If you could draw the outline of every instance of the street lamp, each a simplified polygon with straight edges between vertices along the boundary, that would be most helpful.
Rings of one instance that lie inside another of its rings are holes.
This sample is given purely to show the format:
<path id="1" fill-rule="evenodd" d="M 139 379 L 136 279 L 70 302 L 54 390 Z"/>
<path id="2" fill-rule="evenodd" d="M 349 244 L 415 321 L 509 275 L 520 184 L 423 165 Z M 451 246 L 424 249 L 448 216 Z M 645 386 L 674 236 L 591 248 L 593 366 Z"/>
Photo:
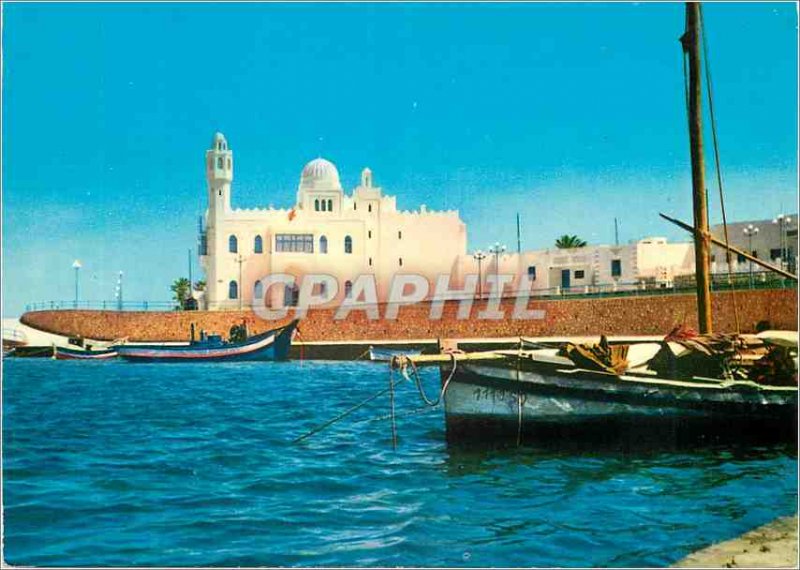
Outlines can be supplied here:
<path id="1" fill-rule="evenodd" d="M 784 214 L 780 214 L 773 220 L 773 224 L 777 224 L 779 228 L 781 258 L 781 267 L 783 270 L 786 259 L 785 229 L 792 221 L 788 215 Z"/>
<path id="2" fill-rule="evenodd" d="M 81 269 L 82 265 L 80 261 L 76 259 L 73 263 L 72 267 L 75 271 L 75 290 L 74 307 L 77 308 L 79 297 L 79 270 Z"/>
<path id="3" fill-rule="evenodd" d="M 242 272 L 242 263 L 248 259 L 244 257 L 240 253 L 235 260 L 239 266 L 239 278 L 237 290 L 237 295 L 239 299 L 239 310 L 241 311 L 243 308 L 243 295 Z"/>
<path id="4" fill-rule="evenodd" d="M 493 246 L 489 247 L 489 252 L 495 255 L 495 270 L 497 287 L 500 288 L 499 275 L 499 261 L 500 255 L 506 251 L 506 246 L 496 242 Z M 502 296 L 502 291 L 500 291 L 500 296 Z"/>
<path id="5" fill-rule="evenodd" d="M 743 232 L 748 238 L 748 252 L 753 256 L 752 241 L 753 236 L 758 234 L 759 229 L 752 224 L 748 224 L 743 230 Z M 753 287 L 753 263 L 750 259 L 749 266 L 749 283 L 751 290 Z"/>
<path id="6" fill-rule="evenodd" d="M 480 300 L 482 297 L 482 283 L 481 262 L 488 256 L 480 250 L 475 251 L 472 257 L 477 261 L 478 265 L 478 296 Z"/>
<path id="7" fill-rule="evenodd" d="M 118 274 L 118 279 L 117 284 L 115 288 L 115 296 L 117 304 L 117 310 L 122 312 L 123 304 L 123 272 L 120 270 Z"/>

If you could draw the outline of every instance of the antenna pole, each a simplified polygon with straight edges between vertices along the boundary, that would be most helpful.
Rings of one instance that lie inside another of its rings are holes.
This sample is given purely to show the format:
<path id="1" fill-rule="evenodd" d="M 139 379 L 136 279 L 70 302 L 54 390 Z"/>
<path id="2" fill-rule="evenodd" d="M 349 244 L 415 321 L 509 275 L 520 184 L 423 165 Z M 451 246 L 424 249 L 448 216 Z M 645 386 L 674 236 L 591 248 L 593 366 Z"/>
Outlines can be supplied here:
<path id="1" fill-rule="evenodd" d="M 708 225 L 708 214 L 704 172 L 705 168 L 704 163 L 702 129 L 702 106 L 700 43 L 699 28 L 700 6 L 699 2 L 686 2 L 686 30 L 681 40 L 685 55 L 688 59 L 689 75 L 689 126 L 692 175 L 694 224 L 695 260 L 699 330 L 701 334 L 711 334 L 712 324 L 710 290 L 710 235 Z"/>
<path id="2" fill-rule="evenodd" d="M 517 243 L 517 251 L 519 255 L 521 252 L 521 241 L 520 220 L 520 216 L 518 212 L 516 215 Z"/>
<path id="3" fill-rule="evenodd" d="M 619 247 L 619 238 L 618 225 L 618 221 L 616 217 L 614 219 L 615 245 Z"/>

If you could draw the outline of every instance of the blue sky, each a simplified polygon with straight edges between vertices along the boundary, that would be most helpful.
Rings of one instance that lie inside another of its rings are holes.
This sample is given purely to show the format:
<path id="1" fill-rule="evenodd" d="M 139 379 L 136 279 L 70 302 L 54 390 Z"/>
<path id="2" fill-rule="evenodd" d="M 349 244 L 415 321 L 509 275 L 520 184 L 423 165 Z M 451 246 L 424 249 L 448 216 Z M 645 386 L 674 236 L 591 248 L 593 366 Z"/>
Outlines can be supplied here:
<path id="1" fill-rule="evenodd" d="M 377 182 L 406 210 L 424 203 L 434 209 L 457 208 L 467 224 L 470 250 L 498 241 L 515 245 L 515 212 L 522 214 L 524 249 L 547 248 L 560 233 L 576 233 L 593 243 L 613 242 L 613 218 L 618 216 L 622 241 L 653 235 L 687 239 L 656 216 L 660 210 L 691 220 L 689 159 L 679 38 L 684 26 L 683 4 L 390 4 L 3 4 L 3 308 L 6 315 L 20 314 L 26 302 L 73 298 L 72 259 L 82 259 L 82 299 L 112 299 L 117 271 L 124 270 L 126 300 L 167 300 L 172 279 L 186 273 L 187 249 L 195 246 L 197 216 L 205 209 L 204 153 L 216 129 L 225 133 L 236 156 L 234 206 L 290 206 L 303 164 L 320 154 L 336 163 L 347 191 L 356 184 L 361 167 L 371 166 Z M 793 3 L 706 4 L 705 13 L 729 218 L 735 220 L 772 217 L 782 209 L 794 211 L 797 198 L 797 13 Z M 709 167 L 712 223 L 719 220 L 719 206 Z"/>

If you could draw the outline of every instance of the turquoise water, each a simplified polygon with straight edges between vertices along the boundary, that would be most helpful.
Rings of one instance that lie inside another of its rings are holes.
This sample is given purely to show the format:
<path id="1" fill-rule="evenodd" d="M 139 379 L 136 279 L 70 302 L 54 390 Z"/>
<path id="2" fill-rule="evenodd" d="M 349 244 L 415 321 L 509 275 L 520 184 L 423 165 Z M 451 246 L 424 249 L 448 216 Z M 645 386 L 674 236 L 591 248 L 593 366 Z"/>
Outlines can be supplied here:
<path id="1" fill-rule="evenodd" d="M 388 413 L 388 396 L 379 398 L 347 420 L 297 445 L 290 440 L 387 385 L 386 367 L 369 363 L 285 363 L 161 365 L 10 359 L 3 362 L 3 442 L 6 563 L 21 565 L 142 565 L 555 566 L 663 566 L 710 542 L 729 538 L 797 509 L 797 456 L 779 448 L 742 450 L 704 449 L 627 454 L 610 451 L 557 452 L 529 448 L 501 450 L 447 448 L 441 410 L 400 417 L 398 451 L 392 451 L 389 423 L 379 417 Z M 416 393 L 405 383 L 398 388 L 400 414 L 419 407 Z M 437 376 L 428 372 L 427 380 L 433 388 Z"/>

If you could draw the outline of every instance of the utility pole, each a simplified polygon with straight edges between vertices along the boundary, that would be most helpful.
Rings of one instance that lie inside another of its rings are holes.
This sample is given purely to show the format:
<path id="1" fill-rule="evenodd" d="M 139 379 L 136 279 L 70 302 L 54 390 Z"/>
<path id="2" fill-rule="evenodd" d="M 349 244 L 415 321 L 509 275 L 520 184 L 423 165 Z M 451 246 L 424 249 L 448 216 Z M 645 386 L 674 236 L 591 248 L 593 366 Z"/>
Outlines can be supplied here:
<path id="1" fill-rule="evenodd" d="M 517 243 L 517 250 L 518 254 L 521 254 L 521 239 L 520 220 L 520 216 L 518 212 L 516 215 Z"/>
<path id="2" fill-rule="evenodd" d="M 682 46 L 689 65 L 688 114 L 692 172 L 696 283 L 697 287 L 698 321 L 700 334 L 711 334 L 712 324 L 710 290 L 710 247 L 706 190 L 704 176 L 704 163 L 702 129 L 702 105 L 700 43 L 699 29 L 700 9 L 700 2 L 686 2 L 686 30 L 681 39 Z"/>
<path id="3" fill-rule="evenodd" d="M 619 239 L 618 224 L 618 220 L 615 216 L 614 221 L 615 241 L 615 245 L 619 247 Z"/>

